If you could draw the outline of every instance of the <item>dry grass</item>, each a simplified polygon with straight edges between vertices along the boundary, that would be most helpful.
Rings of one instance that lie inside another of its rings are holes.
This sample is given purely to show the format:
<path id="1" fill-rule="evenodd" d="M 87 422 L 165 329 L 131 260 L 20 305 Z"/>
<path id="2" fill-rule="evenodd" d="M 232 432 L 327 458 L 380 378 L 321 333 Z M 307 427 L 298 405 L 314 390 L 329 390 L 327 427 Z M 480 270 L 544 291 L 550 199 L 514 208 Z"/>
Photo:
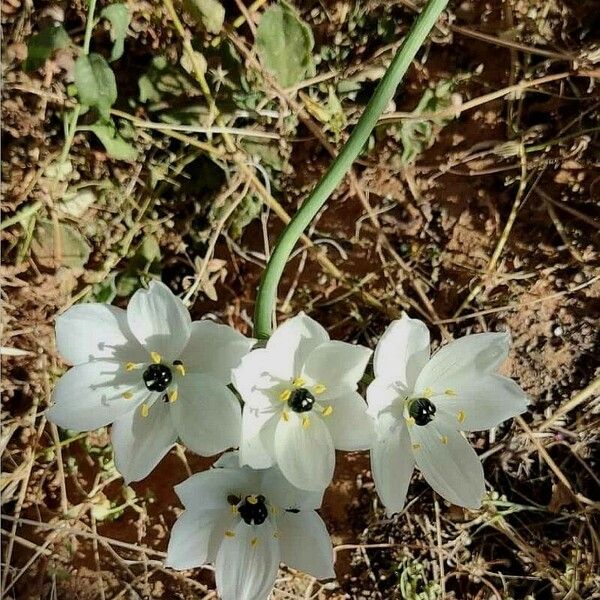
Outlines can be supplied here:
<path id="1" fill-rule="evenodd" d="M 279 319 L 304 309 L 327 326 L 333 337 L 374 345 L 389 320 L 404 310 L 427 321 L 437 342 L 475 331 L 509 329 L 515 341 L 505 370 L 533 397 L 529 413 L 493 431 L 471 435 L 484 463 L 490 497 L 479 512 L 446 505 L 416 475 L 403 513 L 387 520 L 377 499 L 366 454 L 339 455 L 336 481 L 327 494 L 322 513 L 333 535 L 338 582 L 323 584 L 291 570 L 281 571 L 273 598 L 491 599 L 600 598 L 598 521 L 600 496 L 597 456 L 600 390 L 599 167 L 598 35 L 589 25 L 596 16 L 591 2 L 513 0 L 489 9 L 490 2 L 453 2 L 373 141 L 376 146 L 365 154 L 310 229 L 289 266 L 281 286 Z M 59 18 L 62 10 L 9 0 L 3 3 L 3 167 L 2 364 L 3 370 L 2 585 L 5 598 L 216 598 L 210 567 L 180 574 L 162 567 L 169 530 L 180 509 L 171 487 L 211 463 L 178 447 L 149 478 L 126 489 L 113 465 L 107 431 L 78 434 L 58 430 L 44 419 L 53 384 L 65 368 L 53 346 L 53 318 L 72 304 L 99 292 L 98 284 L 114 276 L 123 287 L 115 302 L 124 305 L 131 292 L 124 284 L 156 273 L 186 299 L 195 317 L 208 312 L 248 333 L 256 285 L 277 233 L 320 176 L 341 142 L 317 117 L 310 100 L 325 102 L 329 83 L 362 81 L 364 95 L 409 23 L 415 6 L 410 1 L 362 3 L 368 15 L 352 30 L 354 1 L 296 3 L 313 29 L 322 58 L 315 77 L 292 89 L 283 89 L 261 67 L 252 50 L 253 31 L 239 17 L 239 3 L 229 3 L 226 36 L 238 52 L 256 104 L 242 116 L 227 103 L 217 75 L 193 69 L 185 102 L 201 109 L 197 124 L 182 131 L 159 124 L 157 114 L 137 102 L 136 80 L 160 51 L 175 65 L 190 48 L 180 42 L 192 29 L 191 22 L 174 23 L 160 3 L 129 3 L 134 13 L 124 58 L 115 65 L 121 98 L 113 114 L 130 119 L 140 154 L 135 164 L 113 161 L 87 133 L 78 133 L 68 154 L 74 169 L 64 182 L 49 175 L 47 168 L 64 149 L 63 114 L 72 103 L 66 89 L 73 56 L 63 51 L 36 74 L 20 69 L 27 40 L 47 17 Z M 434 136 L 412 164 L 401 164 L 396 124 L 416 121 L 413 111 L 426 88 L 458 77 L 451 103 L 426 111 Z M 44 258 L 32 246 L 36 219 L 74 226 L 88 241 L 92 252 L 84 268 L 67 267 L 58 242 Z M 95 191 L 92 203 L 77 217 L 64 211 L 64 195 L 84 185 Z M 258 159 L 244 142 L 256 133 L 272 142 L 283 169 Z M 82 1 L 67 8 L 66 27 L 80 42 L 85 16 Z M 235 232 L 232 223 L 251 197 L 258 208 L 256 218 Z M 343 101 L 345 117 L 352 124 L 365 103 L 360 93 Z M 390 43 L 374 31 L 388 16 L 399 26 Z M 151 240 L 157 240 L 161 256 L 142 263 L 136 258 Z M 207 155 L 219 163 L 224 177 L 211 181 Z M 214 101 L 223 116 L 208 123 L 206 108 Z M 96 48 L 108 47 L 109 39 L 101 30 L 93 39 Z M 199 32 L 209 55 L 211 39 Z"/>

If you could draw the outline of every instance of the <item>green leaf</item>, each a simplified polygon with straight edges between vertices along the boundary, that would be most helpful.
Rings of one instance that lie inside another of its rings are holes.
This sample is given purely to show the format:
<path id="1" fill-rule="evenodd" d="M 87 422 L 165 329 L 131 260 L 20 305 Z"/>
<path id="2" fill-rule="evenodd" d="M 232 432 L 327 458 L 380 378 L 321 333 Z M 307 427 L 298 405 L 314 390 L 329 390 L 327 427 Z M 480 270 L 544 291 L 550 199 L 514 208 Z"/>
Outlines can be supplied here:
<path id="1" fill-rule="evenodd" d="M 285 87 L 291 86 L 303 80 L 314 68 L 312 57 L 312 50 L 314 46 L 314 39 L 310 27 L 303 21 L 292 7 L 282 1 L 277 5 L 270 8 L 263 14 L 257 30 L 255 44 L 262 63 L 268 70 L 272 72 L 280 84 Z"/>
<path id="2" fill-rule="evenodd" d="M 219 33 L 223 25 L 225 17 L 225 9 L 218 0 L 183 0 L 184 7 L 187 12 L 209 32 L 215 34 Z"/>
<path id="3" fill-rule="evenodd" d="M 99 121 L 85 128 L 92 131 L 99 139 L 105 148 L 109 156 L 117 160 L 134 161 L 137 157 L 137 150 L 121 136 L 114 123 L 110 121 Z"/>
<path id="4" fill-rule="evenodd" d="M 28 50 L 27 57 L 23 64 L 24 71 L 35 71 L 44 65 L 46 60 L 51 57 L 55 50 L 67 47 L 70 43 L 70 39 L 64 28 L 60 25 L 51 25 L 30 38 L 27 46 Z"/>
<path id="5" fill-rule="evenodd" d="M 79 98 L 82 104 L 92 107 L 96 107 L 103 118 L 108 121 L 111 108 L 117 98 L 117 88 L 114 73 L 104 58 L 100 55 L 92 53 L 92 54 L 80 56 L 75 63 L 74 76 Z"/>
<path id="6" fill-rule="evenodd" d="M 39 220 L 36 225 L 31 247 L 34 255 L 41 265 L 48 268 L 55 268 L 62 266 L 73 268 L 83 268 L 88 259 L 91 252 L 91 247 L 81 233 L 71 226 L 60 222 L 56 223 L 46 220 Z"/>
<path id="7" fill-rule="evenodd" d="M 100 17 L 108 20 L 111 25 L 111 38 L 113 42 L 113 46 L 110 59 L 111 62 L 117 60 L 122 56 L 124 49 L 124 43 L 128 26 L 130 21 L 130 12 L 125 4 L 117 3 L 119 4 L 112 4 L 104 8 L 100 13 Z"/>
<path id="8" fill-rule="evenodd" d="M 192 95 L 196 93 L 197 89 L 191 79 L 183 70 L 168 63 L 165 56 L 160 55 L 153 58 L 152 62 L 147 71 L 138 79 L 139 91 L 139 99 L 141 103 L 152 102 L 158 102 L 169 97 L 177 97 L 183 95 Z"/>

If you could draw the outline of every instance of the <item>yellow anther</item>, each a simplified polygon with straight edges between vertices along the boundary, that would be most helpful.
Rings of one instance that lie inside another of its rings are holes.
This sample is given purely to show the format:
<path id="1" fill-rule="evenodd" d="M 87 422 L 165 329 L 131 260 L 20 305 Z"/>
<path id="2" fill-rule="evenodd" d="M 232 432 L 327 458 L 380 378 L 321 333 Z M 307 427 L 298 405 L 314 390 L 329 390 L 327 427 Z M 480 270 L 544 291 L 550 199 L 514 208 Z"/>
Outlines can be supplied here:
<path id="1" fill-rule="evenodd" d="M 232 538 L 235 537 L 235 532 L 231 530 L 226 530 L 225 532 L 225 536 L 228 537 Z"/>
<path id="2" fill-rule="evenodd" d="M 186 371 L 184 366 L 182 363 L 178 363 L 174 365 L 175 369 L 181 376 L 185 376 L 186 375 Z"/>
<path id="3" fill-rule="evenodd" d="M 452 396 L 457 396 L 456 391 L 450 388 L 449 388 L 444 391 L 445 395 Z"/>
<path id="4" fill-rule="evenodd" d="M 287 412 L 288 411 L 282 411 L 282 413 L 281 417 L 284 421 L 288 422 L 289 420 L 289 416 Z"/>
<path id="5" fill-rule="evenodd" d="M 174 403 L 178 398 L 178 392 L 177 388 L 174 388 L 169 394 L 169 401 L 170 403 Z"/>
<path id="6" fill-rule="evenodd" d="M 422 392 L 423 397 L 428 398 L 433 395 L 434 392 L 433 392 L 432 388 L 428 387 Z"/>
<path id="7" fill-rule="evenodd" d="M 141 406 L 141 413 L 142 417 L 148 417 L 149 411 L 150 406 L 146 403 L 143 403 Z"/>
<path id="8" fill-rule="evenodd" d="M 258 544 L 259 543 L 259 539 L 257 537 L 253 537 L 250 543 L 252 547 L 256 547 Z"/>
<path id="9" fill-rule="evenodd" d="M 236 505 L 231 505 L 231 507 L 230 507 L 233 514 L 237 514 L 238 513 L 238 509 Z"/>
<path id="10" fill-rule="evenodd" d="M 406 417 L 405 418 L 407 425 L 411 427 L 414 425 L 415 425 L 415 421 L 414 417 L 410 416 Z"/>
<path id="11" fill-rule="evenodd" d="M 254 495 L 250 495 L 246 497 L 246 501 L 250 504 L 254 505 L 258 503 L 258 500 L 256 496 Z"/>
<path id="12" fill-rule="evenodd" d="M 440 435 L 440 440 L 442 444 L 446 445 L 448 442 L 448 437 L 446 435 L 442 435 L 441 437 Z"/>
<path id="13" fill-rule="evenodd" d="M 129 400 L 133 398 L 134 394 L 130 391 L 127 391 L 122 394 L 122 395 L 124 399 Z"/>
<path id="14" fill-rule="evenodd" d="M 465 419 L 466 416 L 464 411 L 462 410 L 460 410 L 457 414 L 457 420 L 459 423 L 463 423 Z"/>
<path id="15" fill-rule="evenodd" d="M 333 407 L 330 405 L 329 405 L 325 407 L 322 412 L 322 416 L 326 417 L 329 416 L 333 413 Z"/>
<path id="16" fill-rule="evenodd" d="M 161 363 L 162 357 L 161 359 L 161 355 L 157 352 L 154 352 L 154 351 L 150 353 L 151 358 L 154 363 L 157 364 Z"/>
<path id="17" fill-rule="evenodd" d="M 316 384 L 313 389 L 314 393 L 318 395 L 324 393 L 326 390 L 327 389 L 325 385 L 321 384 Z"/>
<path id="18" fill-rule="evenodd" d="M 421 444 L 419 443 L 413 443 L 412 445 L 412 449 L 415 450 L 419 450 L 421 448 Z"/>
<path id="19" fill-rule="evenodd" d="M 284 402 L 288 401 L 291 396 L 291 390 L 287 389 L 283 391 L 282 391 L 279 396 L 280 401 Z"/>
<path id="20" fill-rule="evenodd" d="M 306 429 L 310 427 L 311 423 L 310 419 L 308 416 L 304 416 L 302 420 L 302 427 Z"/>
<path id="21" fill-rule="evenodd" d="M 293 386 L 299 388 L 305 385 L 305 381 L 303 378 L 299 377 L 298 377 L 294 379 L 292 383 Z"/>
<path id="22" fill-rule="evenodd" d="M 279 532 L 277 531 L 276 530 L 273 534 L 273 538 L 276 539 L 280 538 L 279 537 Z"/>
<path id="23" fill-rule="evenodd" d="M 138 365 L 135 363 L 131 362 L 127 362 L 125 366 L 125 368 L 127 371 L 131 371 L 136 369 Z"/>

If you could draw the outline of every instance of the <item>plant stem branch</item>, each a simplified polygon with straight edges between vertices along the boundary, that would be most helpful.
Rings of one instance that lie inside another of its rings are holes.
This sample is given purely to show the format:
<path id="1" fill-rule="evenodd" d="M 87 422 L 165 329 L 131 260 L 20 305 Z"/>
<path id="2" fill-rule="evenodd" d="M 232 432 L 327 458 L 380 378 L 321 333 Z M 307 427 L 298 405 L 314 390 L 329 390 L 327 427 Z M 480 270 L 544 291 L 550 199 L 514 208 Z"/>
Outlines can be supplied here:
<path id="1" fill-rule="evenodd" d="M 278 285 L 288 259 L 295 245 L 302 233 L 342 180 L 362 150 L 379 118 L 393 97 L 397 87 L 408 69 L 412 61 L 436 22 L 440 14 L 447 4 L 447 0 L 429 0 L 427 4 L 413 25 L 402 45 L 394 58 L 346 143 L 322 179 L 284 230 L 278 241 L 264 273 L 258 292 L 254 318 L 255 336 L 260 339 L 268 338 L 272 330 L 272 318 Z"/>

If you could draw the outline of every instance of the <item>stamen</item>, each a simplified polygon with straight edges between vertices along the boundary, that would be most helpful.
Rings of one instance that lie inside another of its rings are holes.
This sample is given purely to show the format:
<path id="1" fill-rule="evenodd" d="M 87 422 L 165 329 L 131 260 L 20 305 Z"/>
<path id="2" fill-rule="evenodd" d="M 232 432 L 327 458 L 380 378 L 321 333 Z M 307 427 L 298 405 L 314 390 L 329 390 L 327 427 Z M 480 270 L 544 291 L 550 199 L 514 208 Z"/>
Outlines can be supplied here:
<path id="1" fill-rule="evenodd" d="M 445 395 L 451 396 L 455 396 L 457 395 L 456 391 L 450 388 L 449 388 L 444 391 Z"/>
<path id="2" fill-rule="evenodd" d="M 322 416 L 326 417 L 329 416 L 333 413 L 333 407 L 330 405 L 329 405 L 325 407 L 322 412 Z"/>
<path id="3" fill-rule="evenodd" d="M 287 389 L 283 391 L 282 391 L 279 396 L 280 401 L 284 402 L 288 401 L 291 396 L 292 393 L 291 390 Z"/>
<path id="4" fill-rule="evenodd" d="M 256 537 L 254 537 L 251 541 L 250 543 L 252 547 L 256 547 L 258 545 L 259 541 L 260 540 Z"/>
<path id="5" fill-rule="evenodd" d="M 304 379 L 300 377 L 298 377 L 293 380 L 292 385 L 295 387 L 303 387 L 305 383 Z"/>
<path id="6" fill-rule="evenodd" d="M 134 394 L 130 391 L 127 391 L 122 394 L 122 395 L 124 399 L 129 400 L 133 398 Z"/>
<path id="7" fill-rule="evenodd" d="M 302 420 L 302 427 L 305 429 L 309 428 L 311 424 L 310 418 L 308 416 L 304 416 Z"/>
<path id="8" fill-rule="evenodd" d="M 141 414 L 143 418 L 148 417 L 149 411 L 150 406 L 146 403 L 143 403 L 141 406 Z"/>
<path id="9" fill-rule="evenodd" d="M 176 388 L 169 393 L 169 401 L 170 403 L 174 403 L 178 398 L 178 389 Z"/>
<path id="10" fill-rule="evenodd" d="M 250 504 L 255 505 L 258 503 L 258 500 L 256 496 L 254 495 L 249 495 L 246 497 L 246 501 Z"/>
<path id="11" fill-rule="evenodd" d="M 225 536 L 228 537 L 232 538 L 235 537 L 235 532 L 230 530 L 226 530 L 225 532 Z"/>
<path id="12" fill-rule="evenodd" d="M 160 354 L 157 352 L 152 351 L 150 354 L 152 361 L 156 364 L 160 364 L 162 359 Z"/>
<path id="13" fill-rule="evenodd" d="M 313 389 L 314 393 L 318 395 L 324 393 L 326 390 L 327 389 L 325 385 L 318 383 L 320 384 L 315 385 Z"/>
<path id="14" fill-rule="evenodd" d="M 279 532 L 277 531 L 276 530 L 273 534 L 273 538 L 276 539 L 280 538 L 279 537 Z"/>
<path id="15" fill-rule="evenodd" d="M 233 514 L 238 514 L 238 509 L 236 505 L 231 505 L 231 510 Z"/>
<path id="16" fill-rule="evenodd" d="M 289 416 L 287 412 L 288 411 L 282 411 L 282 413 L 281 417 L 284 421 L 288 422 L 289 420 Z"/>
<path id="17" fill-rule="evenodd" d="M 181 376 L 185 376 L 186 372 L 185 368 L 183 364 L 180 360 L 176 360 L 172 362 L 175 369 Z"/>
<path id="18" fill-rule="evenodd" d="M 460 410 L 457 414 L 457 420 L 459 423 L 463 423 L 465 419 L 466 415 L 464 411 L 462 410 Z"/>
<path id="19" fill-rule="evenodd" d="M 441 437 L 440 435 L 440 440 L 442 444 L 446 445 L 448 442 L 448 437 L 446 435 L 442 435 Z"/>
<path id="20" fill-rule="evenodd" d="M 414 426 L 416 421 L 415 420 L 412 416 L 407 416 L 409 417 L 405 417 L 405 419 L 407 423 L 408 426 L 410 427 Z"/>
<path id="21" fill-rule="evenodd" d="M 412 445 L 412 449 L 415 450 L 419 450 L 421 448 L 421 444 L 419 443 L 413 443 Z"/>
<path id="22" fill-rule="evenodd" d="M 428 398 L 428 397 L 432 396 L 434 392 L 433 392 L 432 388 L 428 387 L 423 391 L 423 396 Z"/>
<path id="23" fill-rule="evenodd" d="M 125 368 L 127 371 L 131 371 L 136 369 L 140 366 L 138 364 L 131 362 L 127 362 L 125 366 Z"/>

